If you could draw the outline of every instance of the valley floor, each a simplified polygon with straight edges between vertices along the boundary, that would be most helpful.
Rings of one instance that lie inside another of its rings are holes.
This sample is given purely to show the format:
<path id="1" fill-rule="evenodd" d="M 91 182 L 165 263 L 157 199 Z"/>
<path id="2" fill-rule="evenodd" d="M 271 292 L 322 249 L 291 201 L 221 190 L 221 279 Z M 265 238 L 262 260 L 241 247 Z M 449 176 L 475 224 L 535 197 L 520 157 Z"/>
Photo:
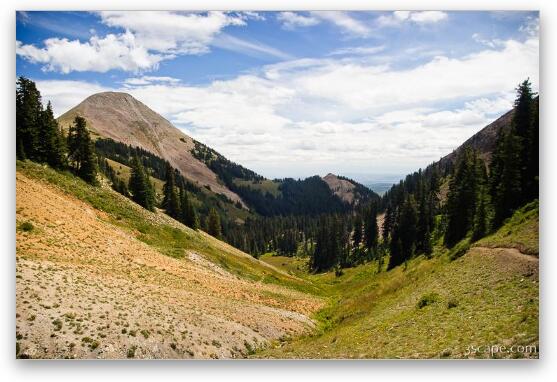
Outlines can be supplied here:
<path id="1" fill-rule="evenodd" d="M 313 276 L 314 280 L 327 288 L 332 295 L 330 305 L 320 313 L 323 328 L 318 335 L 304 336 L 291 342 L 277 343 L 255 356 L 269 358 L 413 358 L 537 358 L 539 349 L 538 323 L 539 286 L 537 257 L 522 254 L 517 249 L 474 247 L 461 258 L 451 261 L 444 257 L 430 259 L 420 258 L 411 261 L 407 266 L 376 274 L 377 265 L 370 264 L 347 270 L 345 274 L 337 279 L 332 275 Z"/>

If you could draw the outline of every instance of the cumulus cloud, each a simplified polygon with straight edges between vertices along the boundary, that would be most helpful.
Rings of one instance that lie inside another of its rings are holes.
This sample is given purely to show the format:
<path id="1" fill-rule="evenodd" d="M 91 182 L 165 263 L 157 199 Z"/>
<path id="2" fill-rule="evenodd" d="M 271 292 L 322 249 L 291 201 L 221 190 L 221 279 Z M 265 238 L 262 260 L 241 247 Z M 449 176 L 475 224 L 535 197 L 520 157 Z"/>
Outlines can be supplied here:
<path id="1" fill-rule="evenodd" d="M 58 71 L 63 73 L 89 71 L 104 72 L 114 69 L 136 72 L 156 70 L 160 62 L 181 55 L 200 55 L 210 51 L 210 46 L 225 27 L 232 26 L 245 26 L 248 19 L 259 19 L 263 17 L 255 13 L 244 13 L 234 14 L 222 12 L 194 13 L 186 13 L 162 11 L 104 11 L 99 13 L 102 22 L 108 26 L 123 29 L 122 33 L 110 33 L 103 37 L 94 35 L 87 41 L 51 38 L 44 41 L 44 47 L 16 42 L 16 54 L 34 63 L 46 64 L 42 68 L 47 71 Z M 242 45 L 240 39 L 232 42 L 225 48 L 247 51 L 258 50 L 265 53 L 264 48 L 254 43 L 246 43 Z M 277 53 L 268 49 L 269 54 Z"/>
<path id="2" fill-rule="evenodd" d="M 184 13 L 165 11 L 104 11 L 99 13 L 103 23 L 112 27 L 119 27 L 131 32 L 139 44 L 149 50 L 179 54 L 202 54 L 208 52 L 210 44 L 218 33 L 227 26 L 240 26 L 247 25 L 243 17 L 222 12 L 210 12 L 206 14 L 196 13 Z"/>
<path id="3" fill-rule="evenodd" d="M 37 87 L 41 93 L 42 97 L 44 101 L 51 101 L 54 113 L 57 118 L 59 116 L 78 104 L 86 98 L 96 93 L 113 90 L 113 89 L 98 84 L 82 81 L 60 80 L 36 80 Z"/>
<path id="4" fill-rule="evenodd" d="M 446 20 L 448 17 L 447 13 L 440 11 L 395 11 L 390 14 L 380 16 L 377 20 L 378 27 L 389 27 L 402 25 L 403 23 L 408 22 L 414 23 L 419 25 L 434 24 Z"/>
<path id="5" fill-rule="evenodd" d="M 214 81 L 206 85 L 190 86 L 183 83 L 136 77 L 135 85 L 120 91 L 127 91 L 197 139 L 213 147 L 228 157 L 268 176 L 306 176 L 321 168 L 325 171 L 342 172 L 341 163 L 349 163 L 353 172 L 360 167 L 367 172 L 373 170 L 405 172 L 416 168 L 416 162 L 424 166 L 449 152 L 493 119 L 510 109 L 517 83 L 528 76 L 538 90 L 538 39 L 522 41 L 509 40 L 497 48 L 486 47 L 481 51 L 460 58 L 437 57 L 409 68 L 399 69 L 363 62 L 355 58 L 330 56 L 326 58 L 292 60 L 266 66 L 259 71 L 223 81 Z M 55 111 L 59 113 L 78 103 L 86 96 L 100 90 L 96 85 L 39 81 L 38 85 L 45 99 L 53 99 Z M 66 93 L 78 92 L 69 103 Z"/>
<path id="6" fill-rule="evenodd" d="M 114 69 L 120 69 L 126 71 L 154 70 L 162 59 L 169 57 L 161 55 L 149 53 L 145 48 L 137 43 L 133 34 L 127 32 L 119 35 L 109 34 L 102 38 L 93 35 L 88 42 L 83 43 L 78 40 L 72 40 L 56 38 L 51 38 L 44 41 L 44 48 L 38 48 L 31 44 L 23 44 L 19 41 L 16 42 L 16 53 L 31 62 L 44 64 L 43 71 L 59 71 L 63 73 L 68 73 L 74 71 L 91 71 L 104 72 Z"/>

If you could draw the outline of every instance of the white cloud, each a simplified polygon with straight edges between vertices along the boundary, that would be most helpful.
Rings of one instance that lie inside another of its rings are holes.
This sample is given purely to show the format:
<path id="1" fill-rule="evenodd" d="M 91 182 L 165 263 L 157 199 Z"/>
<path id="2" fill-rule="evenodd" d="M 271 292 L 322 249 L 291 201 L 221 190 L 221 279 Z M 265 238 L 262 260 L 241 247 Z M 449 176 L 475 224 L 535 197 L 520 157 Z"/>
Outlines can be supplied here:
<path id="1" fill-rule="evenodd" d="M 318 18 L 310 16 L 305 16 L 298 13 L 292 12 L 280 12 L 277 16 L 277 20 L 281 22 L 284 29 L 292 30 L 298 27 L 307 27 L 316 25 L 320 23 L 320 21 Z"/>
<path id="2" fill-rule="evenodd" d="M 268 176 L 306 176 L 316 172 L 399 171 L 403 173 L 425 165 L 448 153 L 485 125 L 510 108 L 517 83 L 529 76 L 536 92 L 538 84 L 538 39 L 530 39 L 523 42 L 508 40 L 499 48 L 488 48 L 461 58 L 438 57 L 412 68 L 394 69 L 386 65 L 375 65 L 346 57 L 292 60 L 264 67 L 261 71 L 224 81 L 215 81 L 207 85 L 192 86 L 165 81 L 148 81 L 123 90 L 129 92 L 187 132 L 232 159 Z M 69 83 L 60 84 L 55 81 L 37 83 L 46 100 L 53 99 L 56 113 L 75 105 L 88 95 L 99 90 L 97 85 Z M 75 92 L 72 103 L 67 95 Z"/>
<path id="3" fill-rule="evenodd" d="M 96 93 L 113 90 L 98 84 L 81 81 L 59 80 L 36 80 L 37 87 L 41 93 L 44 102 L 51 101 L 55 116 L 57 117 L 72 108 L 91 95 Z"/>
<path id="4" fill-rule="evenodd" d="M 74 71 L 90 71 L 105 72 L 112 69 L 120 69 L 126 71 L 138 71 L 155 69 L 160 61 L 169 57 L 150 53 L 143 46 L 138 45 L 133 34 L 128 32 L 119 35 L 109 34 L 103 38 L 92 36 L 88 42 L 82 43 L 78 40 L 51 38 L 44 41 L 44 48 L 38 48 L 33 45 L 24 45 L 20 41 L 16 41 L 16 53 L 31 62 L 45 64 L 42 70 L 51 71 L 59 71 L 63 73 L 68 73 Z"/>
<path id="5" fill-rule="evenodd" d="M 266 19 L 266 17 L 260 13 L 258 12 L 248 11 L 244 11 L 240 13 L 240 17 L 242 17 L 245 19 L 250 19 L 258 21 L 265 21 Z"/>
<path id="6" fill-rule="evenodd" d="M 517 82 L 529 76 L 537 83 L 538 73 L 538 55 L 539 45 L 537 39 L 531 39 L 523 43 L 512 40 L 505 42 L 504 48 L 484 50 L 459 59 L 438 56 L 427 63 L 410 69 L 400 70 L 391 70 L 384 66 L 368 66 L 361 64 L 331 64 L 309 73 L 301 73 L 294 86 L 310 95 L 333 101 L 356 110 L 367 110 L 438 101 L 511 90 L 515 87 Z"/>
<path id="7" fill-rule="evenodd" d="M 161 52 L 180 54 L 201 54 L 209 52 L 209 46 L 218 33 L 227 26 L 241 26 L 246 24 L 242 17 L 220 12 L 210 12 L 206 14 L 196 13 L 182 13 L 166 11 L 104 11 L 99 13 L 104 24 L 113 27 L 119 27 L 132 32 L 139 44 L 149 50 Z"/>
<path id="8" fill-rule="evenodd" d="M 446 20 L 448 17 L 447 13 L 440 11 L 395 11 L 389 14 L 383 15 L 377 18 L 377 24 L 381 27 L 392 27 L 401 25 L 406 22 L 411 22 L 419 25 L 434 24 Z"/>
<path id="9" fill-rule="evenodd" d="M 332 23 L 340 28 L 347 34 L 359 37 L 368 37 L 371 32 L 371 28 L 362 22 L 350 16 L 348 13 L 340 11 L 314 11 L 310 14 Z"/>
<path id="10" fill-rule="evenodd" d="M 247 19 L 262 19 L 260 15 L 253 13 L 245 13 L 233 14 L 221 12 L 195 13 L 183 13 L 163 11 L 104 11 L 99 13 L 102 22 L 111 27 L 124 29 L 123 33 L 111 34 L 101 37 L 94 35 L 87 41 L 51 38 L 44 41 L 44 47 L 16 42 L 16 54 L 34 63 L 44 64 L 43 69 L 49 71 L 58 71 L 64 73 L 75 71 L 89 71 L 104 72 L 114 69 L 136 72 L 142 72 L 156 69 L 161 61 L 174 58 L 178 55 L 196 55 L 208 53 L 211 45 L 226 26 L 244 26 Z M 278 56 L 280 52 L 269 47 L 236 39 L 228 44 L 226 48 L 240 51 L 265 53 Z M 280 57 L 286 59 L 286 54 Z"/>
<path id="11" fill-rule="evenodd" d="M 483 45 L 493 48 L 504 46 L 505 42 L 499 39 L 489 39 L 483 38 L 481 34 L 477 33 L 472 34 L 472 39 L 477 42 Z"/>
<path id="12" fill-rule="evenodd" d="M 367 37 L 370 35 L 371 31 L 370 27 L 364 23 L 351 16 L 346 12 L 338 11 L 312 11 L 307 15 L 290 11 L 286 12 L 280 12 L 277 16 L 277 20 L 281 22 L 284 29 L 292 30 L 301 27 L 308 27 L 317 25 L 324 21 L 331 23 L 340 28 L 342 32 L 351 36 L 360 37 Z"/>

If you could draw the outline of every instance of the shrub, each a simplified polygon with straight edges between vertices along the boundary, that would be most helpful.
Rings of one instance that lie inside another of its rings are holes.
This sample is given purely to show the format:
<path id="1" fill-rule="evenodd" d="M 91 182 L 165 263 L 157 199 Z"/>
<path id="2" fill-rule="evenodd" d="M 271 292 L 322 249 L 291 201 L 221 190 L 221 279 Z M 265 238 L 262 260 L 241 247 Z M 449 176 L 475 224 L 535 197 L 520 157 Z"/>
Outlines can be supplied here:
<path id="1" fill-rule="evenodd" d="M 127 358 L 134 358 L 135 356 L 135 352 L 137 348 L 135 345 L 133 346 L 132 347 L 128 349 L 127 354 Z"/>
<path id="2" fill-rule="evenodd" d="M 458 302 L 455 298 L 451 298 L 447 303 L 447 308 L 449 309 L 454 308 L 458 306 Z"/>
<path id="3" fill-rule="evenodd" d="M 416 306 L 420 309 L 424 307 L 432 304 L 438 301 L 439 301 L 439 295 L 435 293 L 430 293 L 423 295 L 418 301 Z"/>
<path id="4" fill-rule="evenodd" d="M 18 228 L 20 231 L 29 232 L 33 231 L 34 229 L 34 228 L 33 224 L 27 221 L 28 222 L 24 222 L 19 225 Z"/>

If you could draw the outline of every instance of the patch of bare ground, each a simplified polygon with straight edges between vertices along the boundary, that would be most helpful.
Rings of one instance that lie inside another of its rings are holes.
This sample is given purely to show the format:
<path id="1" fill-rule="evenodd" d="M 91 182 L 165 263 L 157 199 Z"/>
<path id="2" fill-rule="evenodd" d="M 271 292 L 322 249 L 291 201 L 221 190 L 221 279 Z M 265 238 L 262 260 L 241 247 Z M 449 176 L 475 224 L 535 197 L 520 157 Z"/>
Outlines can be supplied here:
<path id="1" fill-rule="evenodd" d="M 228 272 L 199 253 L 190 252 L 182 259 L 171 258 L 135 238 L 133 234 L 113 225 L 105 214 L 47 184 L 28 177 L 18 172 L 16 177 L 17 199 L 17 223 L 28 222 L 34 226 L 30 231 L 18 230 L 16 240 L 16 332 L 19 357 L 47 358 L 242 358 L 272 340 L 308 333 L 315 325 L 308 315 L 322 307 L 322 301 L 313 296 L 281 286 L 246 280 Z M 167 222 L 171 219 L 158 213 L 157 218 Z M 237 256 L 248 256 L 238 251 Z"/>

